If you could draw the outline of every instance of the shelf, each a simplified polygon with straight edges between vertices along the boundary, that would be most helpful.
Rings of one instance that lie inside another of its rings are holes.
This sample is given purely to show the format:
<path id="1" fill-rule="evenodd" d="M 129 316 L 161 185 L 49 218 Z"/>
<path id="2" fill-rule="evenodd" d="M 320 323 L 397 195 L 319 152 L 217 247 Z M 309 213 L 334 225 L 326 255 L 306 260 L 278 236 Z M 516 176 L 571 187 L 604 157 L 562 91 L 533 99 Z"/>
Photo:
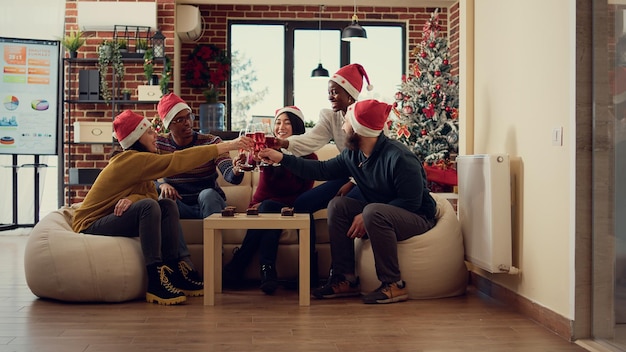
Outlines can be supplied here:
<path id="1" fill-rule="evenodd" d="M 114 99 L 108 102 L 108 103 L 103 100 L 64 100 L 64 103 L 77 104 L 109 104 L 113 103 L 118 105 L 121 104 L 155 104 L 159 102 L 158 100 L 120 100 Z"/>
<path id="2" fill-rule="evenodd" d="M 69 63 L 77 63 L 81 64 L 94 63 L 98 63 L 98 58 L 63 58 L 63 60 Z M 122 62 L 142 62 L 144 61 L 143 57 L 143 53 L 141 57 L 123 57 L 121 58 Z"/>
<path id="3" fill-rule="evenodd" d="M 92 185 L 101 170 L 92 168 L 77 168 L 72 153 L 84 153 L 84 146 L 96 144 L 111 144 L 114 149 L 120 144 L 111 136 L 110 127 L 102 128 L 103 134 L 95 137 L 89 134 L 89 128 L 83 137 L 72 122 L 91 123 L 90 121 L 80 121 L 88 118 L 90 112 L 107 112 L 111 117 L 109 125 L 118 113 L 126 109 L 156 110 L 156 106 L 159 101 L 156 96 L 141 97 L 148 100 L 135 100 L 123 99 L 119 93 L 121 87 L 130 82 L 142 84 L 138 79 L 138 76 L 129 72 L 127 78 L 133 75 L 132 80 L 120 79 L 114 76 L 108 79 L 110 92 L 115 94 L 109 102 L 101 99 L 99 85 L 100 78 L 97 70 L 99 61 L 96 52 L 93 58 L 63 58 L 64 87 L 62 100 L 64 105 L 64 126 L 65 130 L 63 144 L 63 157 L 67 162 L 68 168 L 59 172 L 59 178 L 63 180 L 63 187 L 66 192 L 67 204 L 72 204 L 72 198 L 79 197 L 68 190 L 72 187 L 87 187 Z M 141 70 L 144 62 L 143 54 L 134 53 L 124 55 L 134 55 L 134 57 L 122 57 L 121 60 L 125 67 L 137 68 Z M 99 123 L 109 119 L 98 117 Z M 73 139 L 70 132 L 73 128 Z M 82 70 L 88 73 L 81 74 Z M 106 77 L 111 77 L 108 73 Z"/>
<path id="4" fill-rule="evenodd" d="M 88 185 L 92 185 L 102 170 L 94 168 L 69 168 L 69 181 L 66 185 L 81 186 Z"/>

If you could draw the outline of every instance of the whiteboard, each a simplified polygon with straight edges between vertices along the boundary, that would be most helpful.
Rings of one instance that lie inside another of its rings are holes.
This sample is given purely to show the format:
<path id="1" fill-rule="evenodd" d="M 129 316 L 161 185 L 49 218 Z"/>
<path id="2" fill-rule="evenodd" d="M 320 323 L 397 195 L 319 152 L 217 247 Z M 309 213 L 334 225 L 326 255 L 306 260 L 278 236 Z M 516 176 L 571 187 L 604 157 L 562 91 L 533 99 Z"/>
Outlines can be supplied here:
<path id="1" fill-rule="evenodd" d="M 37 155 L 57 155 L 59 123 L 59 80 L 60 54 L 59 41 L 50 40 L 24 39 L 0 37 L 0 154 Z"/>

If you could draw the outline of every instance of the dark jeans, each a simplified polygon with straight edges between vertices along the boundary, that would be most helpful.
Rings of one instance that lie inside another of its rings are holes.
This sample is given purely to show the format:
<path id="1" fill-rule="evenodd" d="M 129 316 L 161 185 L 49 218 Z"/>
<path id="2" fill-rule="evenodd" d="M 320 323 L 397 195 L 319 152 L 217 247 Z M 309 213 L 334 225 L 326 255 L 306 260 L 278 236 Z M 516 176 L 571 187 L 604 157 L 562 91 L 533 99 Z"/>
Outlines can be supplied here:
<path id="1" fill-rule="evenodd" d="M 248 229 L 241 246 L 237 252 L 236 255 L 240 261 L 236 264 L 242 269 L 248 265 L 256 251 L 259 250 L 259 265 L 269 264 L 274 265 L 276 261 L 279 240 L 282 230 L 280 229 Z M 259 213 L 280 213 L 281 209 L 287 205 L 283 203 L 270 200 L 265 200 L 258 206 Z"/>
<path id="2" fill-rule="evenodd" d="M 365 228 L 373 250 L 376 271 L 378 279 L 385 284 L 401 280 L 401 275 L 398 261 L 397 242 L 422 234 L 431 229 L 435 224 L 435 220 L 429 220 L 420 215 L 395 206 L 381 203 L 370 203 L 345 197 L 336 197 L 328 204 L 328 220 L 333 273 L 342 274 L 355 274 L 355 261 L 354 240 L 347 236 L 348 230 L 351 226 L 354 218 L 357 214 L 362 214 Z"/>
<path id="3" fill-rule="evenodd" d="M 348 179 L 338 179 L 336 180 L 329 180 L 318 186 L 302 194 L 295 200 L 294 207 L 294 212 L 299 213 L 309 213 L 311 218 L 310 227 L 311 251 L 314 252 L 316 240 L 315 223 L 312 214 L 319 210 L 327 208 L 329 201 L 334 198 L 341 187 L 350 180 Z M 356 184 L 346 196 L 355 199 L 363 200 L 362 196 Z"/>
<path id="4" fill-rule="evenodd" d="M 146 265 L 167 261 L 172 261 L 178 259 L 178 240 L 180 229 L 178 208 L 173 200 L 167 199 L 155 200 L 147 198 L 133 203 L 121 216 L 111 214 L 98 219 L 84 231 L 84 233 L 101 235 L 131 237 L 139 237 L 144 258 Z"/>

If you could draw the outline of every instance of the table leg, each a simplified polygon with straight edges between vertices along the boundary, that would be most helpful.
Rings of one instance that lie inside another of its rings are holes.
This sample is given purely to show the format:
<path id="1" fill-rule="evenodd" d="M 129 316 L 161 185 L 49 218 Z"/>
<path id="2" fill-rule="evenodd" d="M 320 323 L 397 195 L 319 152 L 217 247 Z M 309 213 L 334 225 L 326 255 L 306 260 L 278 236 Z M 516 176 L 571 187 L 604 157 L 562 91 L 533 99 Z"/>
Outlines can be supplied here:
<path id="1" fill-rule="evenodd" d="M 308 227 L 299 229 L 299 302 L 300 306 L 310 306 L 310 232 Z"/>
<path id="2" fill-rule="evenodd" d="M 215 292 L 221 292 L 221 257 L 222 237 L 221 230 L 210 229 L 204 228 L 204 270 L 205 280 L 204 305 L 215 305 Z"/>

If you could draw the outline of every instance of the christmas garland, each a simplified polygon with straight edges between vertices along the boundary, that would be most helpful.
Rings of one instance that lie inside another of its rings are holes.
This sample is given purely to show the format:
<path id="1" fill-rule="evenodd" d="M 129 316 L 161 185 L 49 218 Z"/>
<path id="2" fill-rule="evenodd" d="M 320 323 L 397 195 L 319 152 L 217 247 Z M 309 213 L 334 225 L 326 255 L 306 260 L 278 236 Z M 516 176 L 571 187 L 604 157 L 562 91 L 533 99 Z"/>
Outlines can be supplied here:
<path id="1" fill-rule="evenodd" d="M 230 58 L 219 48 L 213 44 L 198 44 L 189 56 L 185 66 L 185 77 L 187 85 L 194 88 L 199 88 L 206 89 L 220 86 L 228 78 L 230 71 Z M 218 63 L 213 70 L 211 68 L 211 61 Z"/>

